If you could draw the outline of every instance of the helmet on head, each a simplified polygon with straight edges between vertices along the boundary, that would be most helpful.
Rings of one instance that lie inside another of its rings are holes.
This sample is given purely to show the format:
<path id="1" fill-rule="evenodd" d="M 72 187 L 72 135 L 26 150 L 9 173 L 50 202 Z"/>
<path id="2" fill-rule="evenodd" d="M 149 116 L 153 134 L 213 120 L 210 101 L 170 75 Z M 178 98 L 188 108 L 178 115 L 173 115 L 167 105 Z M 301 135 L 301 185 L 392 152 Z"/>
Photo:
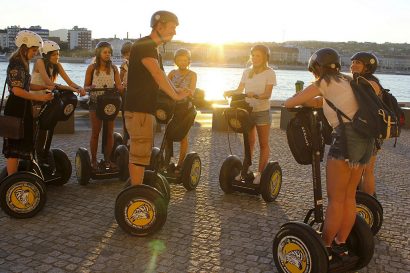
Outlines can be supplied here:
<path id="1" fill-rule="evenodd" d="M 96 56 L 99 49 L 100 50 L 102 48 L 106 47 L 110 49 L 111 54 L 113 53 L 113 49 L 111 44 L 109 42 L 103 41 L 99 41 L 101 42 L 97 43 L 95 50 Z"/>
<path id="2" fill-rule="evenodd" d="M 363 63 L 367 70 L 366 72 L 368 72 L 372 74 L 376 71 L 378 64 L 378 60 L 376 56 L 372 53 L 366 52 L 359 52 L 355 54 L 351 57 L 352 62 L 354 60 L 355 60 L 361 61 Z"/>
<path id="3" fill-rule="evenodd" d="M 191 52 L 187 49 L 183 48 L 179 48 L 181 49 L 176 50 L 174 54 L 174 59 L 175 59 L 179 56 L 187 56 L 190 60 L 191 58 Z"/>
<path id="4" fill-rule="evenodd" d="M 316 70 L 315 66 L 318 66 L 322 68 L 340 69 L 341 67 L 341 60 L 340 56 L 337 51 L 331 48 L 323 48 L 318 50 L 310 57 L 308 67 L 309 71 L 313 72 L 317 71 Z"/>
<path id="5" fill-rule="evenodd" d="M 44 41 L 43 46 L 40 50 L 40 51 L 42 54 L 46 54 L 53 51 L 60 50 L 60 48 L 58 44 L 56 42 L 47 40 L 48 41 Z"/>
<path id="6" fill-rule="evenodd" d="M 150 24 L 151 28 L 154 28 L 157 24 L 159 22 L 164 23 L 171 22 L 175 22 L 178 27 L 179 23 L 178 18 L 174 13 L 168 11 L 162 10 L 156 12 L 152 15 Z"/>
<path id="7" fill-rule="evenodd" d="M 122 45 L 121 50 L 121 54 L 123 55 L 131 51 L 131 50 L 133 43 L 128 41 L 129 42 L 126 42 Z"/>
<path id="8" fill-rule="evenodd" d="M 267 56 L 267 60 L 269 61 L 270 55 L 270 51 L 268 47 L 264 45 L 259 44 L 257 45 L 256 45 L 252 47 L 250 52 L 259 51 L 263 53 Z"/>
<path id="9" fill-rule="evenodd" d="M 42 47 L 43 45 L 43 41 L 41 37 L 38 34 L 31 31 L 25 30 L 23 30 L 18 32 L 15 39 L 15 43 L 17 47 L 21 47 L 24 43 L 28 48 L 33 47 Z"/>

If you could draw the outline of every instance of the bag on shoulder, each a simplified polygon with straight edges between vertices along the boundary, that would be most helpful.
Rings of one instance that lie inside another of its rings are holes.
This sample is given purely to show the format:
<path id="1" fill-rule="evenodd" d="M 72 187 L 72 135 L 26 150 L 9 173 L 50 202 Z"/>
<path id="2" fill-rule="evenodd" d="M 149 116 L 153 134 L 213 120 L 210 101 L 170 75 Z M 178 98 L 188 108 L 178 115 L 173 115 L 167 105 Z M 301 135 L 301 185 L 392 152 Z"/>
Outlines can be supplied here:
<path id="1" fill-rule="evenodd" d="M 364 137 L 373 138 L 386 139 L 399 136 L 399 123 L 398 118 L 393 111 L 391 111 L 375 93 L 372 86 L 368 80 L 360 76 L 349 82 L 358 104 L 358 109 L 352 119 L 350 118 L 335 106 L 333 103 L 326 99 L 328 105 L 340 115 L 352 122 L 353 129 Z"/>
<path id="2" fill-rule="evenodd" d="M 294 118 L 292 118 L 288 124 L 286 131 L 287 136 L 288 144 L 293 156 L 298 163 L 303 165 L 307 165 L 312 164 L 312 136 L 309 119 L 308 115 L 304 112 L 298 112 Z M 321 160 L 323 159 L 324 151 L 324 144 L 323 137 L 321 134 Z"/>
<path id="3" fill-rule="evenodd" d="M 405 122 L 404 112 L 402 110 L 397 101 L 397 100 L 393 94 L 391 94 L 389 89 L 382 89 L 382 100 L 385 105 L 393 112 L 395 113 L 395 114 L 398 119 L 399 126 L 398 127 L 399 130 L 398 135 L 399 136 L 401 132 L 401 128 L 404 126 Z"/>
<path id="4" fill-rule="evenodd" d="M 26 107 L 27 101 L 25 101 L 23 118 L 11 116 L 4 115 L 0 115 L 0 136 L 3 137 L 13 139 L 23 139 L 24 137 L 24 115 L 25 117 Z M 3 106 L 4 97 L 5 93 L 6 83 L 5 81 L 3 92 L 0 105 L 0 113 Z"/>

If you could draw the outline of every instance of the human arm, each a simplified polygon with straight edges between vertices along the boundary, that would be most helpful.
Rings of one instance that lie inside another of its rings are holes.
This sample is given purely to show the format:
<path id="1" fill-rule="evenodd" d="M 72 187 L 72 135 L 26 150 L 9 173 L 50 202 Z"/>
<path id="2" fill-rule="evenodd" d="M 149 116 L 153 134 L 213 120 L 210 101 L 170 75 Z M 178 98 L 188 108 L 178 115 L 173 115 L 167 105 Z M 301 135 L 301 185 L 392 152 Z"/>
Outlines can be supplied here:
<path id="1" fill-rule="evenodd" d="M 92 84 L 92 74 L 94 71 L 94 64 L 92 64 L 87 67 L 85 78 L 84 81 L 84 89 L 90 89 L 94 87 Z"/>
<path id="2" fill-rule="evenodd" d="M 273 88 L 273 84 L 267 84 L 263 93 L 261 94 L 256 94 L 252 92 L 249 92 L 245 95 L 249 98 L 262 99 L 270 99 L 271 97 L 272 92 Z"/>
<path id="3" fill-rule="evenodd" d="M 224 93 L 224 97 L 229 97 L 235 94 L 239 94 L 242 93 L 245 87 L 245 83 L 241 82 L 240 83 L 237 88 L 237 89 L 225 91 Z"/>
<path id="4" fill-rule="evenodd" d="M 117 66 L 113 66 L 114 72 L 114 76 L 115 86 L 117 90 L 121 93 L 124 91 L 124 86 L 123 88 L 122 82 L 120 78 L 120 74 L 118 70 Z"/>
<path id="5" fill-rule="evenodd" d="M 59 85 L 58 88 L 60 89 L 69 90 L 75 92 L 76 92 L 81 95 L 79 96 L 84 96 L 85 94 L 85 90 L 80 86 L 74 83 L 67 74 L 64 69 L 60 62 L 59 64 L 58 62 L 59 73 L 64 80 L 68 85 L 68 86 Z"/>
<path id="6" fill-rule="evenodd" d="M 44 102 L 47 101 L 51 100 L 53 98 L 53 94 L 51 93 L 41 94 L 37 94 L 28 92 L 22 88 L 17 86 L 13 86 L 11 90 L 15 96 L 17 96 L 27 100 L 42 101 Z M 41 88 L 43 89 L 39 89 L 39 90 L 43 90 L 46 88 Z M 40 86 L 41 85 L 37 85 L 39 88 Z M 45 87 L 43 86 L 41 86 L 41 87 Z"/>
<path id="7" fill-rule="evenodd" d="M 292 108 L 300 105 L 314 107 L 321 107 L 323 102 L 322 98 L 317 96 L 321 96 L 320 90 L 319 89 L 315 84 L 311 84 L 303 90 L 297 93 L 292 97 L 287 99 L 284 103 L 285 108 Z"/>
<path id="8" fill-rule="evenodd" d="M 157 59 L 150 57 L 146 57 L 141 60 L 142 64 L 145 66 L 152 76 L 157 84 L 158 84 L 160 89 L 174 100 L 181 100 L 188 96 L 190 94 L 187 92 L 181 92 L 179 93 L 175 92 L 174 88 L 167 77 L 165 73 L 160 67 L 158 62 Z"/>
<path id="9" fill-rule="evenodd" d="M 192 75 L 189 87 L 190 96 L 193 96 L 196 89 L 197 79 L 197 74 L 195 72 L 191 71 Z"/>

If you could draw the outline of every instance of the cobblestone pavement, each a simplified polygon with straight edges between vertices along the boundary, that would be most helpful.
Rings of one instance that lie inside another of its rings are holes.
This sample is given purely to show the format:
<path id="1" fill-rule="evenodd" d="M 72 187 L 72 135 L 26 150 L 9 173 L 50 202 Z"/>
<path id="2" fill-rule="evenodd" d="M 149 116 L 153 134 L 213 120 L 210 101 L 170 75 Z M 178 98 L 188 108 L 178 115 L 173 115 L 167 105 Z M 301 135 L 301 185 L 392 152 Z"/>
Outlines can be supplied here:
<path id="1" fill-rule="evenodd" d="M 220 166 L 230 152 L 227 134 L 222 132 L 214 132 L 208 127 L 201 127 L 197 124 L 190 132 L 191 150 L 198 152 L 202 161 L 202 178 L 196 191 L 188 192 L 180 185 L 171 185 L 171 199 L 168 209 L 168 216 L 164 227 L 156 234 L 143 238 L 129 236 L 119 228 L 114 218 L 114 203 L 117 195 L 123 187 L 123 183 L 115 179 L 103 181 L 92 181 L 87 187 L 77 184 L 74 171 L 69 182 L 61 187 L 47 186 L 47 202 L 43 210 L 33 218 L 20 220 L 10 218 L 0 210 L 0 272 L 253 272 L 277 272 L 272 259 L 272 240 L 282 224 L 291 220 L 302 220 L 313 202 L 310 166 L 299 166 L 293 158 L 287 145 L 285 132 L 272 126 L 270 143 L 272 159 L 278 160 L 283 171 L 283 184 L 278 200 L 267 205 L 261 197 L 237 193 L 226 195 L 220 190 L 218 179 Z M 375 238 L 376 245 L 375 254 L 370 264 L 359 272 L 410 272 L 410 199 L 409 195 L 410 161 L 410 131 L 403 131 L 395 149 L 392 141 L 386 141 L 378 159 L 376 172 L 378 197 L 384 208 L 384 220 L 383 227 Z M 75 152 L 79 146 L 88 147 L 89 131 L 83 130 L 71 135 L 55 135 L 53 146 L 65 150 L 74 165 Z M 229 134 L 233 154 L 242 155 L 241 136 Z M 161 133 L 156 136 L 157 146 L 162 137 Z M 3 157 L 0 163 L 4 165 Z"/>

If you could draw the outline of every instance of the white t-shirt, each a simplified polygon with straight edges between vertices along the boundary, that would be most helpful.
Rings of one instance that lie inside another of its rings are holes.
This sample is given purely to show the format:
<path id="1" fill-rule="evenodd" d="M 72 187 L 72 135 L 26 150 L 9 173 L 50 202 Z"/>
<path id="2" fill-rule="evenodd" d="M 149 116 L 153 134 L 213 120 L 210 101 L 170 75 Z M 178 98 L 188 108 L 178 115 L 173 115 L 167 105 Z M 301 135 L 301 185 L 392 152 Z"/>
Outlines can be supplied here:
<path id="1" fill-rule="evenodd" d="M 358 105 L 355 96 L 348 80 L 346 79 L 342 79 L 338 82 L 334 81 L 336 80 L 331 80 L 328 86 L 325 80 L 322 80 L 319 87 L 320 92 L 322 96 L 331 102 L 340 110 L 350 118 L 352 118 L 358 109 Z M 333 128 L 338 127 L 339 123 L 336 112 L 327 104 L 325 99 L 323 99 L 323 111 L 325 116 L 330 124 Z M 342 117 L 343 121 L 348 122 L 346 118 Z"/>
<path id="2" fill-rule="evenodd" d="M 41 76 L 42 75 L 38 72 L 32 72 L 31 83 L 33 84 L 42 85 L 46 85 L 46 84 Z M 46 94 L 47 90 L 41 90 L 37 91 L 30 91 L 30 93 L 37 94 Z"/>
<path id="3" fill-rule="evenodd" d="M 276 75 L 273 69 L 269 68 L 262 72 L 257 74 L 253 74 L 253 78 L 249 78 L 249 74 L 252 70 L 252 68 L 249 68 L 244 71 L 242 76 L 241 83 L 245 83 L 245 93 L 251 92 L 257 95 L 264 94 L 266 85 L 271 85 L 276 86 Z M 253 108 L 253 112 L 265 111 L 270 109 L 270 98 L 266 99 L 245 98 L 246 100 Z"/>

